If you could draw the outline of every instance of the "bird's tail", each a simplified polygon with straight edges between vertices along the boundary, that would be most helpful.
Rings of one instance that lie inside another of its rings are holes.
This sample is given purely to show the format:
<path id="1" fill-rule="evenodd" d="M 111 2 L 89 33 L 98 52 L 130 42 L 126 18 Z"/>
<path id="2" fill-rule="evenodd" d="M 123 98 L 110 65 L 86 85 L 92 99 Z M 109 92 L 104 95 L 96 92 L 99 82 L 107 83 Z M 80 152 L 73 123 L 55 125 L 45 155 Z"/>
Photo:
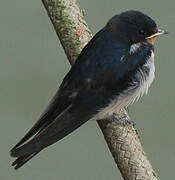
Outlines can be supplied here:
<path id="1" fill-rule="evenodd" d="M 13 168 L 17 169 L 19 168 L 27 162 L 37 154 L 43 149 L 48 146 L 58 141 L 63 138 L 67 135 L 72 132 L 87 121 L 90 117 L 87 114 L 80 111 L 75 108 L 72 108 L 72 104 L 66 108 L 66 110 L 61 113 L 52 123 L 47 126 L 30 140 L 24 144 L 23 142 L 23 144 L 19 146 L 15 146 L 10 152 L 11 156 L 17 158 L 13 163 L 12 165 L 16 167 Z"/>

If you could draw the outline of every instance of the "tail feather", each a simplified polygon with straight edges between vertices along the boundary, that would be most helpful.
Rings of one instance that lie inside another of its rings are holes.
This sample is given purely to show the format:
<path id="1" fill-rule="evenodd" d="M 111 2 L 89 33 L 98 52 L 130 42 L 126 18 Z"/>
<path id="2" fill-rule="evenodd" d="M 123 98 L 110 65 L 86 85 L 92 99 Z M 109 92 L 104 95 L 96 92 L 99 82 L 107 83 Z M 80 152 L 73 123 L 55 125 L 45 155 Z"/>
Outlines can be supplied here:
<path id="1" fill-rule="evenodd" d="M 34 153 L 33 153 L 29 155 L 23 156 L 20 157 L 15 160 L 12 164 L 13 167 L 14 165 L 14 169 L 17 170 L 18 169 L 26 163 L 36 155 L 41 151 L 39 151 Z"/>
<path id="2" fill-rule="evenodd" d="M 10 153 L 12 157 L 17 157 L 17 161 L 16 159 L 13 164 L 15 167 L 15 169 L 17 169 L 27 162 L 39 152 L 46 147 L 54 143 L 63 138 L 83 124 L 89 119 L 89 116 L 84 116 L 79 115 L 82 113 L 74 112 L 72 114 L 72 105 L 71 105 L 63 112 L 50 124 L 41 131 L 32 139 L 26 143 L 18 147 L 13 148 Z"/>

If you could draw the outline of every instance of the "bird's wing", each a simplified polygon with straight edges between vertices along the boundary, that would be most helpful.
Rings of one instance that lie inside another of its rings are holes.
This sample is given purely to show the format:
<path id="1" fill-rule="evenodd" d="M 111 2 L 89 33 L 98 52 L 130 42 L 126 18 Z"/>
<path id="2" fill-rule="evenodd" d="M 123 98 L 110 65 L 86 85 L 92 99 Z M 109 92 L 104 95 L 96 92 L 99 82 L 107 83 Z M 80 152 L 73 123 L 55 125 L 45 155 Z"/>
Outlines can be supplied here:
<path id="1" fill-rule="evenodd" d="M 104 57 L 104 58 L 110 55 L 111 56 L 107 58 L 112 58 L 112 54 L 109 53 L 115 53 L 119 54 L 117 59 L 120 59 L 121 53 L 119 52 L 114 52 L 116 51 L 116 47 L 110 46 L 111 42 L 104 28 L 103 30 L 99 31 L 85 47 L 82 51 L 75 64 L 68 73 L 65 77 L 59 89 L 55 95 L 50 102 L 48 106 L 39 118 L 38 120 L 22 139 L 13 147 L 13 149 L 18 147 L 19 146 L 20 146 L 32 137 L 38 133 L 51 124 L 58 115 L 62 112 L 73 102 L 81 88 L 90 83 L 86 81 L 88 79 L 90 74 L 91 74 L 95 77 L 96 76 L 102 71 L 103 71 L 102 67 L 106 66 L 106 68 L 111 65 L 109 64 L 111 63 L 106 63 L 107 65 L 103 64 L 103 59 L 99 58 L 100 57 Z M 112 61 L 114 61 L 115 60 L 113 58 Z M 110 61 L 110 59 L 106 61 Z"/>
<path id="2" fill-rule="evenodd" d="M 55 118 L 53 122 L 46 127 L 29 141 L 22 145 L 14 148 L 10 152 L 12 157 L 17 157 L 17 158 L 13 163 L 12 165 L 14 165 L 16 170 L 28 161 L 39 152 L 46 147 L 56 142 L 69 134 L 94 116 L 97 112 L 97 110 L 103 107 L 102 102 L 104 106 L 104 102 L 108 103 L 108 98 L 104 99 L 100 96 L 105 97 L 105 89 L 102 88 L 97 90 L 91 89 L 82 89 L 81 91 L 76 98 L 76 99 L 73 104 L 69 105 L 57 118 Z"/>
<path id="3" fill-rule="evenodd" d="M 102 30 L 93 37 L 92 39 L 86 46 L 81 53 L 77 60 L 75 64 L 71 69 L 64 79 L 59 89 L 55 95 L 52 99 L 49 104 L 45 110 L 41 115 L 38 120 L 22 139 L 12 148 L 11 152 L 14 152 L 17 148 L 21 146 L 25 143 L 30 139 L 38 134 L 39 134 L 45 129 L 52 123 L 55 121 L 55 120 L 59 115 L 61 113 L 67 108 L 71 105 L 74 100 L 82 87 L 86 86 L 85 80 L 88 68 L 84 72 L 80 67 L 84 66 L 84 61 L 85 63 L 87 59 L 91 59 L 91 61 L 95 61 L 95 56 L 93 56 L 95 49 L 95 52 L 101 51 L 101 48 L 103 48 L 103 44 L 100 42 L 103 42 L 104 38 L 104 31 Z M 32 154 L 20 157 L 17 161 L 14 162 L 22 161 L 24 163 L 27 159 L 27 161 L 37 154 L 35 153 L 33 154 Z M 76 65 L 79 64 L 79 66 Z"/>

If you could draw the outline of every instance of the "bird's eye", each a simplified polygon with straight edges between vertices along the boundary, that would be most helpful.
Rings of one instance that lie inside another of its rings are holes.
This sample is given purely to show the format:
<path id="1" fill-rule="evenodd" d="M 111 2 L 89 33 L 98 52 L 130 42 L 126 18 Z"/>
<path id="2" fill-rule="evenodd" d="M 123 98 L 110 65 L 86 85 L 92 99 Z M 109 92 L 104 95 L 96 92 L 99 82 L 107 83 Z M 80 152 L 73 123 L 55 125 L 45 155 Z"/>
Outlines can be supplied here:
<path id="1" fill-rule="evenodd" d="M 141 29 L 139 32 L 140 35 L 145 35 L 146 34 L 145 30 Z"/>

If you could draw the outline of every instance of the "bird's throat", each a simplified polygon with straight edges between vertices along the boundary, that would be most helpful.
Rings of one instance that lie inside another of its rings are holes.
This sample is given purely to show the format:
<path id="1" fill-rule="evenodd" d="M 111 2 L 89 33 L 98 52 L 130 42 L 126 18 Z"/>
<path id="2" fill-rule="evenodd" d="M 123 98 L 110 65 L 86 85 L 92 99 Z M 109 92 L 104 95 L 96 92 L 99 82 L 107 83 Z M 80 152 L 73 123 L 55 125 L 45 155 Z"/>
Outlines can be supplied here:
<path id="1" fill-rule="evenodd" d="M 147 42 L 151 44 L 154 44 L 155 40 L 156 40 L 157 36 L 153 37 L 148 39 L 146 39 L 146 43 Z"/>

